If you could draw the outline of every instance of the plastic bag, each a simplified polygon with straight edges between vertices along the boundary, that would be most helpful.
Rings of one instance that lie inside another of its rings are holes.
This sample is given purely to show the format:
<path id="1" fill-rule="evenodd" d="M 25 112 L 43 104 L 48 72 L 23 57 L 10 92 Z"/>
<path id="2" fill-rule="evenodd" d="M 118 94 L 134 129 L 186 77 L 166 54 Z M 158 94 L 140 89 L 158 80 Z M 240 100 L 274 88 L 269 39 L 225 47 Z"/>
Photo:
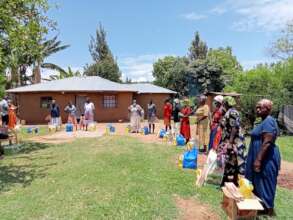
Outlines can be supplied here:
<path id="1" fill-rule="evenodd" d="M 177 146 L 184 146 L 186 141 L 186 139 L 180 134 L 176 136 L 176 142 Z"/>
<path id="2" fill-rule="evenodd" d="M 196 147 L 194 147 L 194 148 L 184 153 L 183 156 L 182 166 L 183 168 L 192 169 L 197 169 L 197 158 L 198 152 Z"/>

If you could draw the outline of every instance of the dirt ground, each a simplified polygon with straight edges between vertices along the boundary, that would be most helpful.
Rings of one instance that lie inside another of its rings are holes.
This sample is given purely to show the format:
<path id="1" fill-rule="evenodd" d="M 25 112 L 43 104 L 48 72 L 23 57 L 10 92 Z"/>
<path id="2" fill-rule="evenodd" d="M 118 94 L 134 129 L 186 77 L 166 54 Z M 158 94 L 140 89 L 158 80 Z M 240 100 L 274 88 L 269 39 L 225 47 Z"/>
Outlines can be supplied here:
<path id="1" fill-rule="evenodd" d="M 221 218 L 216 214 L 215 214 L 211 208 L 206 205 L 203 204 L 192 198 L 186 199 L 181 198 L 177 196 L 175 198 L 176 205 L 177 207 L 180 211 L 180 219 L 183 220 L 199 219 L 202 220 L 217 220 Z"/>

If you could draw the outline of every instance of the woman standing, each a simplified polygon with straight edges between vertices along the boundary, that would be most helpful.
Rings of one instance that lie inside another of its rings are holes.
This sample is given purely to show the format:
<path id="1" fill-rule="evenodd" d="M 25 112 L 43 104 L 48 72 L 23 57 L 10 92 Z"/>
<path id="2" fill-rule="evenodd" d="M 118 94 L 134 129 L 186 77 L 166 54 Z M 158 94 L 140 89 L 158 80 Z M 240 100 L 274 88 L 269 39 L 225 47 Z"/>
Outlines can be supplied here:
<path id="1" fill-rule="evenodd" d="M 8 128 L 10 129 L 14 129 L 17 123 L 17 119 L 16 114 L 15 112 L 16 108 L 12 103 L 10 99 L 8 102 Z"/>
<path id="2" fill-rule="evenodd" d="M 133 100 L 133 104 L 129 106 L 128 111 L 129 109 L 130 116 L 131 132 L 134 133 L 139 133 L 140 128 L 141 116 L 142 108 L 136 102 L 136 100 Z"/>
<path id="3" fill-rule="evenodd" d="M 177 135 L 180 129 L 180 118 L 179 114 L 181 110 L 180 102 L 178 98 L 177 97 L 174 101 L 173 115 L 174 125 L 174 131 L 175 135 Z"/>
<path id="4" fill-rule="evenodd" d="M 190 139 L 191 138 L 190 131 L 190 124 L 189 117 L 192 112 L 191 108 L 189 106 L 189 101 L 188 99 L 184 99 L 183 104 L 184 105 L 180 112 L 181 120 L 180 134 L 183 135 L 186 140 L 186 144 Z"/>
<path id="5" fill-rule="evenodd" d="M 93 121 L 94 123 L 94 113 L 95 107 L 93 102 L 91 102 L 90 98 L 87 97 L 86 101 L 84 105 L 84 112 L 86 127 L 86 132 L 88 129 L 88 124 L 92 123 Z"/>
<path id="6" fill-rule="evenodd" d="M 223 114 L 222 105 L 223 100 L 223 96 L 219 95 L 214 98 L 214 103 L 215 109 L 212 114 L 212 119 L 210 127 L 211 132 L 210 135 L 209 146 L 209 150 L 213 148 L 215 150 L 216 150 L 220 143 L 222 134 L 222 130 L 220 126 L 220 122 L 222 118 Z"/>
<path id="7" fill-rule="evenodd" d="M 166 101 L 165 99 L 164 112 L 164 123 L 166 132 L 167 132 L 169 128 L 171 131 L 171 123 L 172 109 L 172 105 L 169 100 L 168 98 Z"/>
<path id="8" fill-rule="evenodd" d="M 245 158 L 244 154 L 245 148 L 244 136 L 241 133 L 240 121 L 240 117 L 239 112 L 235 108 L 236 102 L 233 97 L 228 96 L 224 98 L 223 108 L 224 106 L 226 113 L 221 122 L 222 130 L 223 128 L 222 142 L 219 147 L 218 150 L 220 158 L 220 163 L 221 161 L 224 168 L 224 172 L 222 182 L 222 187 L 225 182 L 233 182 L 238 187 L 238 174 L 244 174 L 245 170 Z"/>
<path id="9" fill-rule="evenodd" d="M 275 143 L 279 133 L 279 129 L 276 120 L 271 116 L 270 116 L 273 104 L 270 100 L 264 99 L 259 101 L 256 107 L 256 112 L 258 116 L 262 118 L 262 122 L 253 129 L 251 133 L 251 141 L 250 145 L 247 159 L 247 163 L 245 175 L 246 178 L 251 181 L 254 187 L 254 192 L 262 201 L 266 209 L 266 214 L 273 215 L 274 201 L 276 189 L 277 182 L 277 178 L 280 168 L 281 159 L 278 147 Z"/>
<path id="10" fill-rule="evenodd" d="M 149 128 L 149 132 L 155 133 L 155 122 L 157 117 L 156 116 L 156 107 L 152 100 L 150 100 L 150 103 L 148 105 L 148 120 Z"/>
<path id="11" fill-rule="evenodd" d="M 195 113 L 197 118 L 197 133 L 198 137 L 199 147 L 203 147 L 202 152 L 206 152 L 207 148 L 207 146 L 209 143 L 209 108 L 206 102 L 207 97 L 203 95 L 201 96 L 200 97 L 200 104 L 198 108 Z"/>
<path id="12" fill-rule="evenodd" d="M 71 100 L 65 108 L 64 110 L 67 114 L 68 112 L 68 123 L 72 123 L 76 128 L 77 131 L 77 124 L 76 111 L 77 111 L 75 106 L 71 103 L 73 102 Z"/>

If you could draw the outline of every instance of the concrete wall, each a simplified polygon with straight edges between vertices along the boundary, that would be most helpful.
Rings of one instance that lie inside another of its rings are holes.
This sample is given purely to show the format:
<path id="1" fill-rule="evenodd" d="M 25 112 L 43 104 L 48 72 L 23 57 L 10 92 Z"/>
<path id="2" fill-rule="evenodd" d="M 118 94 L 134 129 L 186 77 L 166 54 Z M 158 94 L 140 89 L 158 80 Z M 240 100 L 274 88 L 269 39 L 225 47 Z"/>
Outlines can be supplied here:
<path id="1" fill-rule="evenodd" d="M 63 122 L 66 122 L 67 118 L 67 114 L 63 111 L 65 107 L 69 101 L 73 101 L 74 104 L 77 93 L 66 93 L 62 94 L 61 92 L 51 93 L 46 92 L 42 93 L 27 93 L 17 94 L 16 97 L 17 104 L 19 107 L 18 114 L 19 118 L 25 120 L 29 124 L 42 124 L 46 123 L 45 119 L 50 113 L 49 109 L 41 108 L 40 103 L 41 97 L 49 96 L 56 100 L 57 104 L 59 105 Z M 128 107 L 131 103 L 133 98 L 133 93 L 78 93 L 79 96 L 85 96 L 90 97 L 96 108 L 95 115 L 95 120 L 99 122 L 116 122 L 119 120 L 128 121 Z M 113 94 L 117 95 L 117 102 L 118 104 L 117 108 L 103 108 L 103 95 L 111 95 Z"/>
<path id="2" fill-rule="evenodd" d="M 171 96 L 168 94 L 138 94 L 134 96 L 136 99 L 138 104 L 142 106 L 145 112 L 145 119 L 147 116 L 147 105 L 150 101 L 152 99 L 156 106 L 157 110 L 157 117 L 159 118 L 163 118 L 163 108 L 165 100 Z"/>

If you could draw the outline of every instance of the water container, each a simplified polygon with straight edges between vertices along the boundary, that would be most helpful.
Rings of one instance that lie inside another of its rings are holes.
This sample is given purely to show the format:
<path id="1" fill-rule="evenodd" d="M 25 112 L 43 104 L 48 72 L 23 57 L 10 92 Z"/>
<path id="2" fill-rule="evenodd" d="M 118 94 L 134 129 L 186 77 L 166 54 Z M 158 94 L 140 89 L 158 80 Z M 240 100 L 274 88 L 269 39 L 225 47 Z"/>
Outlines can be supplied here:
<path id="1" fill-rule="evenodd" d="M 39 129 L 40 128 L 36 127 L 34 129 L 35 134 L 38 134 L 39 133 Z"/>
<path id="2" fill-rule="evenodd" d="M 66 132 L 73 132 L 73 124 L 69 123 L 67 123 L 65 128 L 66 130 Z"/>
<path id="3" fill-rule="evenodd" d="M 29 127 L 28 129 L 27 127 L 27 133 L 31 134 L 33 132 L 33 128 Z"/>
<path id="4" fill-rule="evenodd" d="M 164 137 L 166 133 L 167 132 L 163 129 L 161 129 L 159 133 L 159 138 L 164 138 Z"/>
<path id="5" fill-rule="evenodd" d="M 176 137 L 176 140 L 177 146 L 184 146 L 186 141 L 184 137 L 180 134 L 181 135 L 177 135 Z"/>
<path id="6" fill-rule="evenodd" d="M 149 129 L 146 125 L 144 128 L 144 135 L 148 135 L 150 132 L 149 133 Z"/>
<path id="7" fill-rule="evenodd" d="M 111 126 L 110 129 L 110 133 L 115 133 L 115 129 L 116 130 L 114 126 Z"/>
<path id="8" fill-rule="evenodd" d="M 192 169 L 196 169 L 197 167 L 197 158 L 198 152 L 196 148 L 194 148 L 190 150 L 185 152 L 183 155 L 183 160 L 182 162 L 183 168 Z"/>

